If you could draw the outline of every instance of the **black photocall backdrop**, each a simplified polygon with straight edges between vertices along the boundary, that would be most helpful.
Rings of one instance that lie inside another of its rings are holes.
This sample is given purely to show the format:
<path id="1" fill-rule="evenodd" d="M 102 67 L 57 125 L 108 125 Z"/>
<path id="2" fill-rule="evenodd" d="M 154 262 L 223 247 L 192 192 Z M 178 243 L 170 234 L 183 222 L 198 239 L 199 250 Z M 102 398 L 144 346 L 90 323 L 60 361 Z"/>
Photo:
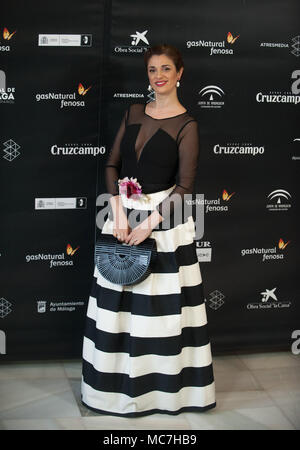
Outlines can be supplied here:
<path id="1" fill-rule="evenodd" d="M 104 168 L 106 158 L 125 110 L 131 103 L 149 101 L 148 82 L 142 55 L 149 46 L 163 42 L 175 45 L 183 54 L 185 69 L 178 92 L 180 101 L 199 122 L 200 154 L 195 193 L 204 194 L 205 226 L 203 237 L 197 241 L 197 252 L 203 279 L 212 349 L 215 354 L 236 351 L 258 351 L 291 349 L 293 331 L 299 329 L 299 287 L 296 279 L 297 245 L 297 208 L 300 141 L 299 124 L 299 68 L 300 45 L 299 6 L 297 1 L 252 1 L 232 0 L 227 2 L 165 1 L 155 9 L 151 1 L 53 1 L 49 4 L 14 1 L 7 5 L 2 17 L 0 42 L 1 72 L 1 217 L 0 356 L 1 360 L 68 358 L 80 358 L 85 317 L 94 268 L 93 257 L 96 232 L 97 196 L 105 191 Z"/>

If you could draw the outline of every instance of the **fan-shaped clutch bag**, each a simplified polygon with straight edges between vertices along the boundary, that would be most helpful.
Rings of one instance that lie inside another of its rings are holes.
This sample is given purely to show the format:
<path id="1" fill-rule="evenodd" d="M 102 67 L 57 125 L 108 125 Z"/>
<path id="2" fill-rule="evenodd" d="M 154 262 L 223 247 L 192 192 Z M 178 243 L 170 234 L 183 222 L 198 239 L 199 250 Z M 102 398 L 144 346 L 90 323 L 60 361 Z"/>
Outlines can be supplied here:
<path id="1" fill-rule="evenodd" d="M 157 255 L 156 241 L 152 238 L 147 238 L 142 242 L 136 246 L 122 243 L 111 234 L 105 234 L 101 233 L 97 241 L 95 247 L 95 263 L 100 274 L 107 280 L 113 283 L 123 285 L 130 285 L 138 283 L 147 278 L 150 274 Z"/>

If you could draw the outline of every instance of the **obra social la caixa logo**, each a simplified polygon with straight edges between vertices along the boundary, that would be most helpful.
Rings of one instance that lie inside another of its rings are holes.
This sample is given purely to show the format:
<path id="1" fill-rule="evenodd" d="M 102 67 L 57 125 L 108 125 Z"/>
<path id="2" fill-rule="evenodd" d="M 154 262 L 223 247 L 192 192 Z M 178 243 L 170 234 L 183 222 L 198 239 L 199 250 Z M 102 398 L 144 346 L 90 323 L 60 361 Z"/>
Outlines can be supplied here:
<path id="1" fill-rule="evenodd" d="M 48 263 L 50 268 L 57 267 L 62 267 L 62 266 L 66 267 L 74 265 L 73 255 L 76 253 L 79 248 L 79 246 L 73 249 L 73 247 L 68 243 L 65 252 L 55 254 L 49 253 L 27 254 L 25 258 L 27 263 L 36 262 L 44 262 Z"/>
<path id="2" fill-rule="evenodd" d="M 76 91 L 69 93 L 60 93 L 62 92 L 57 93 L 51 92 L 41 93 L 37 93 L 35 96 L 37 102 L 46 101 L 60 101 L 60 108 L 69 107 L 85 107 L 85 96 L 92 87 L 93 86 L 86 87 L 80 82 L 77 88 L 77 94 L 80 98 L 76 97 Z"/>
<path id="3" fill-rule="evenodd" d="M 114 48 L 114 52 L 119 54 L 123 54 L 142 53 L 146 51 L 150 45 L 148 39 L 146 36 L 147 32 L 148 34 L 148 29 L 143 31 L 144 32 L 138 31 L 130 35 L 131 41 L 131 45 L 115 45 Z"/>
<path id="4" fill-rule="evenodd" d="M 291 300 L 283 298 L 277 291 L 277 287 L 275 287 L 270 289 L 266 288 L 265 290 L 260 292 L 260 297 L 261 295 L 260 301 L 247 304 L 247 309 L 252 311 L 254 310 L 258 310 L 285 309 L 290 308 L 292 303 Z"/>

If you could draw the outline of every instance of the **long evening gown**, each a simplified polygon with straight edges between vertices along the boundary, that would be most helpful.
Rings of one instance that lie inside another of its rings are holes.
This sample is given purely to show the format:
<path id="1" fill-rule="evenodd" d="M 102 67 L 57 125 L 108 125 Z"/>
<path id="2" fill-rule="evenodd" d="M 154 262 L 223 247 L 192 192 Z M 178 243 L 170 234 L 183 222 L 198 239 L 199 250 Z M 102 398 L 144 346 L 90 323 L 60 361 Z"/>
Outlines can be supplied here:
<path id="1" fill-rule="evenodd" d="M 148 236 L 156 239 L 158 254 L 152 274 L 141 283 L 131 286 L 122 286 L 108 282 L 100 274 L 95 266 L 92 288 L 89 299 L 83 345 L 83 359 L 81 392 L 83 405 L 98 413 L 127 417 L 137 417 L 155 413 L 176 414 L 189 411 L 205 411 L 216 406 L 214 380 L 211 351 L 200 267 L 197 259 L 195 238 L 195 223 L 192 215 L 182 218 L 181 224 L 174 220 L 176 208 L 183 206 L 184 196 L 193 192 L 198 163 L 199 141 L 197 121 L 187 112 L 163 119 L 155 119 L 145 112 L 146 103 L 137 103 L 127 107 L 106 162 L 106 190 L 113 195 L 118 195 L 117 180 L 127 176 L 136 178 L 142 187 L 142 192 L 149 195 L 147 200 L 128 198 L 122 194 L 122 203 L 129 219 L 132 211 L 138 212 L 145 219 L 156 207 L 165 220 Z M 113 233 L 113 219 L 111 211 L 102 229 L 102 233 Z M 174 202 L 169 202 L 175 192 Z"/>

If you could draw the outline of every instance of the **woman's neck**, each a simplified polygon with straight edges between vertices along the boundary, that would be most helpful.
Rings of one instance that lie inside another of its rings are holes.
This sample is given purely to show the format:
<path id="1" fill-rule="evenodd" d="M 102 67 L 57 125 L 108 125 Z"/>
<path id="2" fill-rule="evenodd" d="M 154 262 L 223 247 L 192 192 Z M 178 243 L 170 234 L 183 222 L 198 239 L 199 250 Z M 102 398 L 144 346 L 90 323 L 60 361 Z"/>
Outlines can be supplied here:
<path id="1" fill-rule="evenodd" d="M 179 102 L 176 91 L 173 91 L 175 92 L 168 95 L 162 95 L 156 94 L 155 97 L 155 101 L 150 103 L 152 103 L 151 108 L 152 108 L 158 112 L 163 111 L 170 110 L 175 110 L 183 106 L 179 103 Z"/>

